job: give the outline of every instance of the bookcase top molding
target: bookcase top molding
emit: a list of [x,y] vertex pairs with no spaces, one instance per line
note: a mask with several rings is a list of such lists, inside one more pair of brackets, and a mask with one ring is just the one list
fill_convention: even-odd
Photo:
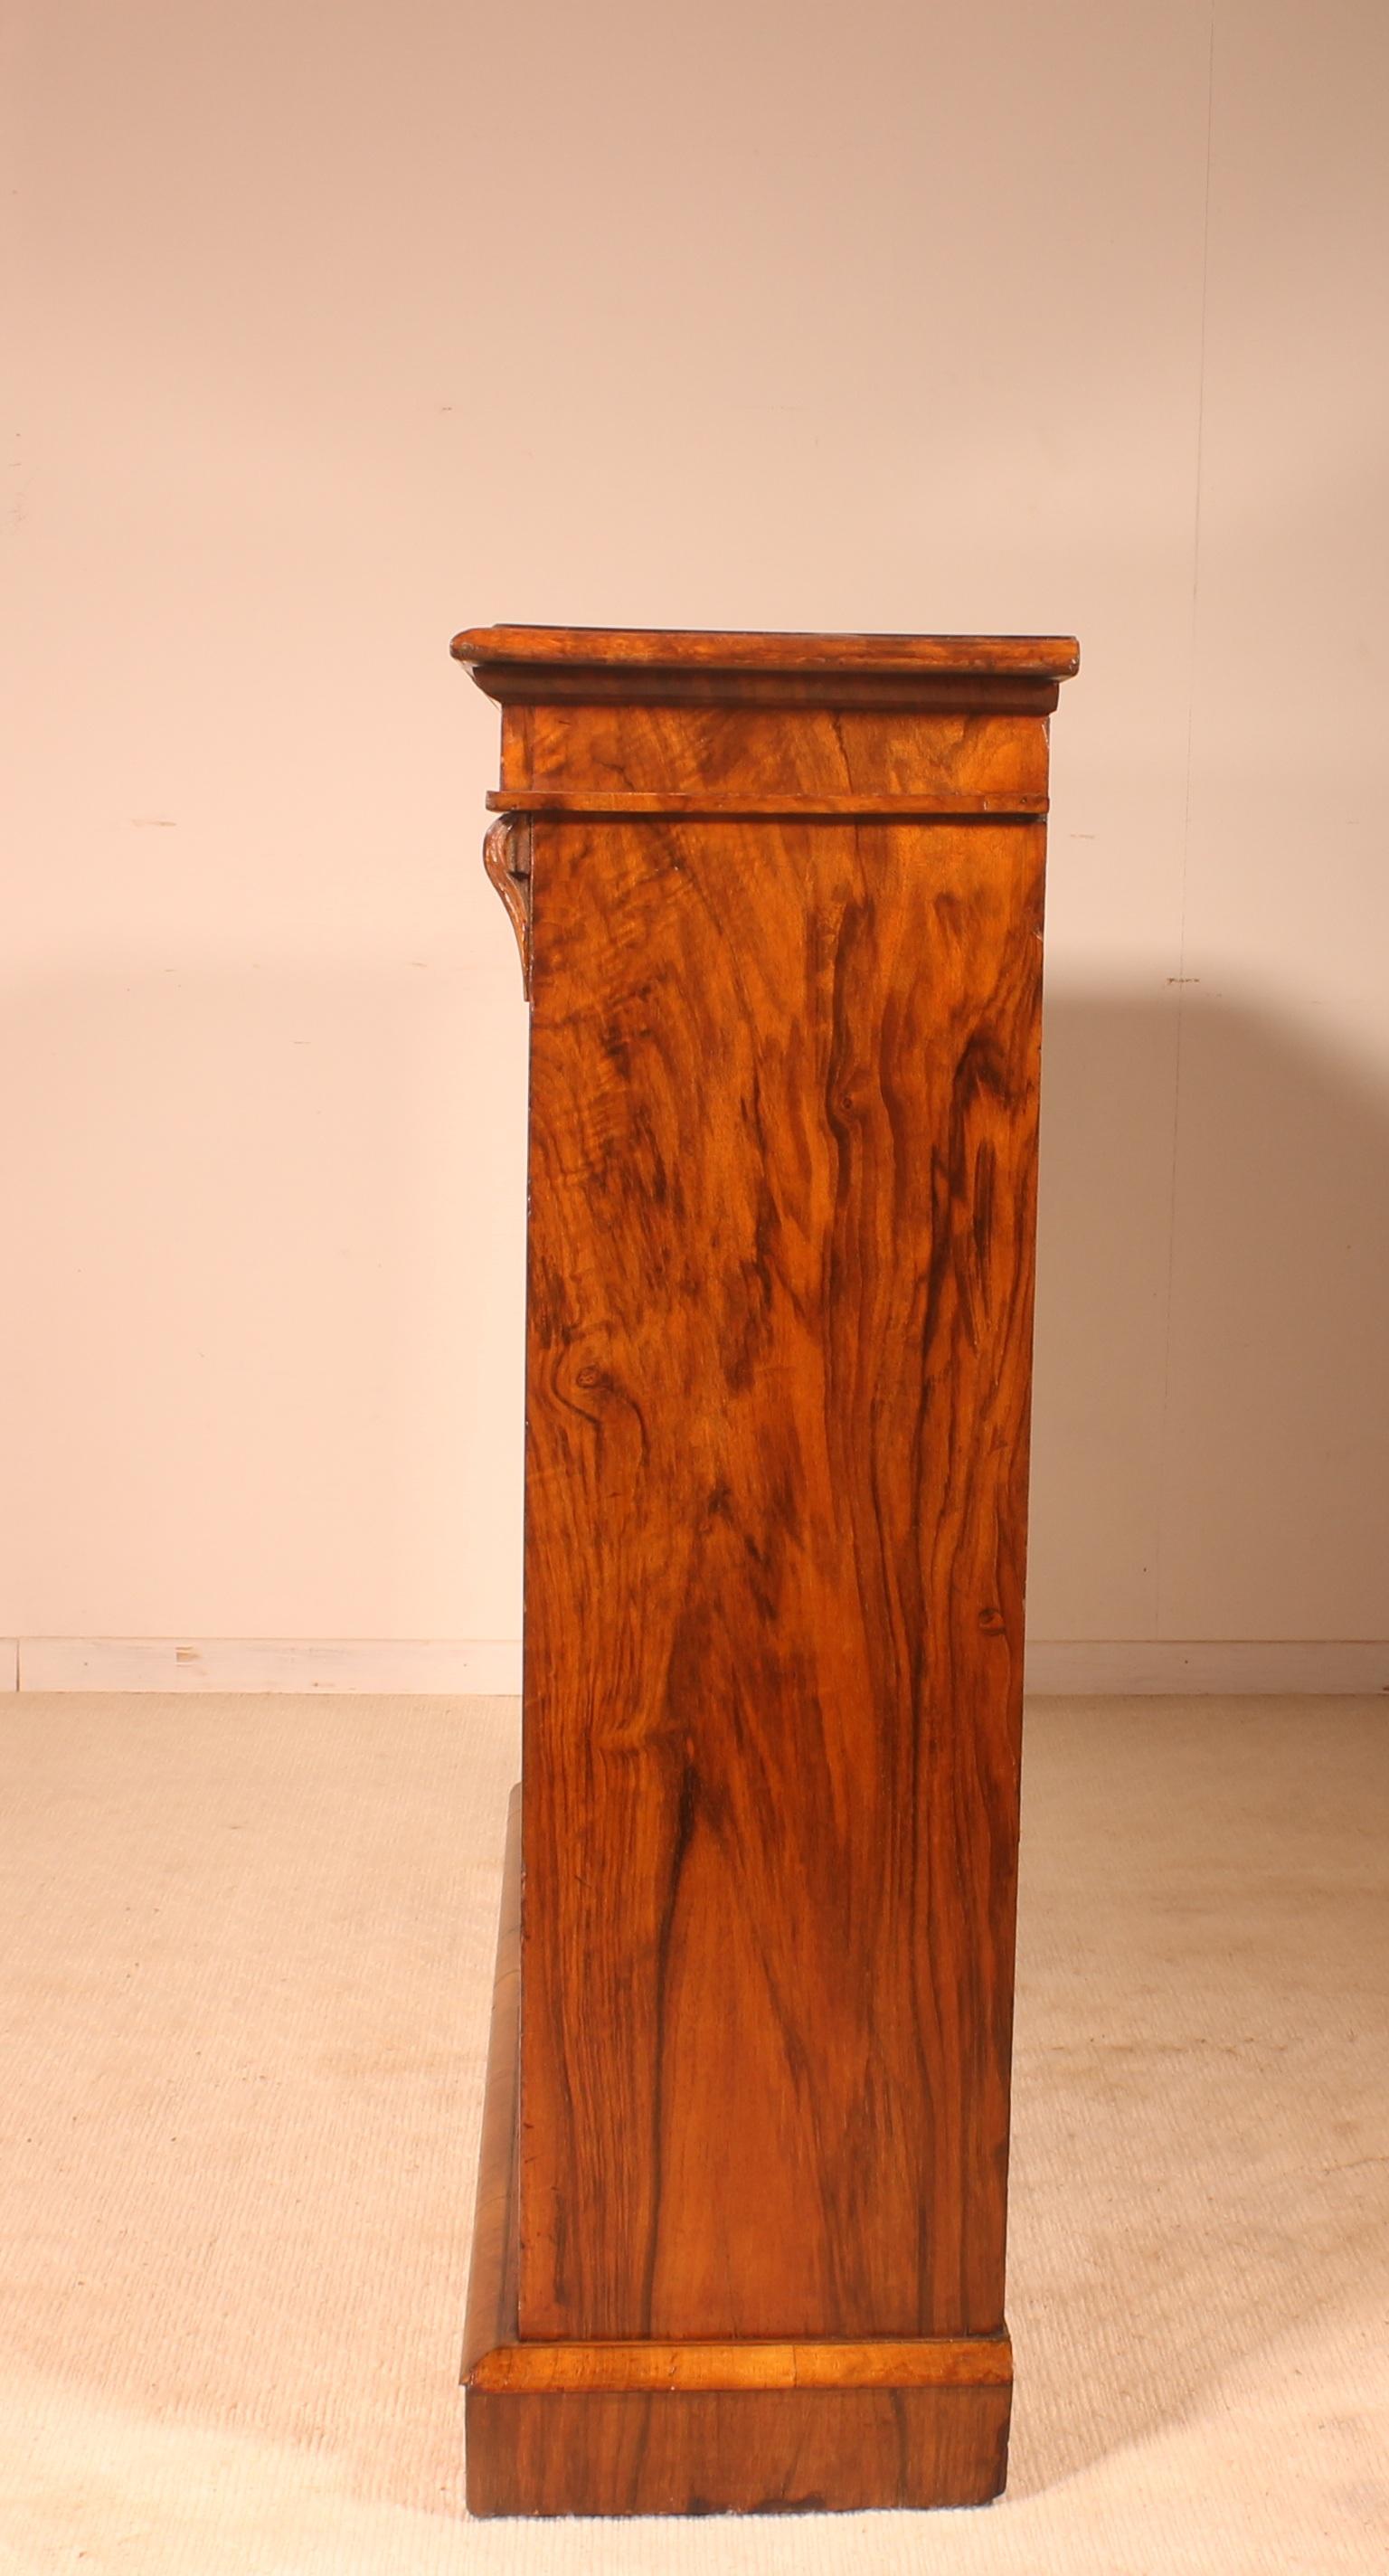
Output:
[[871,674],[992,675],[1060,680],[1079,668],[1079,645],[1070,637],[901,635],[650,630],[502,625],[461,631],[452,641],[453,656],[470,667],[555,665],[607,670],[634,668],[699,671],[800,672],[814,671]]

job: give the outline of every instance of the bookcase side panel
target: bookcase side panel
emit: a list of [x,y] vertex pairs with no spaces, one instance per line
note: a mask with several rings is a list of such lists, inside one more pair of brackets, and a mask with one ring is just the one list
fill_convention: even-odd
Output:
[[536,817],[531,838],[532,1032],[518,2328],[523,2337],[991,2335],[1001,2327],[1034,1217],[1043,832],[1039,824]]

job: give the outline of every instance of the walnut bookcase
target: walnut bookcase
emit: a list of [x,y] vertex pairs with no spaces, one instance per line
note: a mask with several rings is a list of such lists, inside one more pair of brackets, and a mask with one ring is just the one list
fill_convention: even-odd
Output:
[[518,935],[531,1014],[523,1784],[513,1797],[465,2359],[469,2505],[478,2513],[616,2513],[973,2503],[1003,2485],[1011,2388],[1004,2283],[1048,717],[1078,654],[1070,639],[798,636],[501,628],[459,636],[453,650],[502,710],[501,780],[485,860]]

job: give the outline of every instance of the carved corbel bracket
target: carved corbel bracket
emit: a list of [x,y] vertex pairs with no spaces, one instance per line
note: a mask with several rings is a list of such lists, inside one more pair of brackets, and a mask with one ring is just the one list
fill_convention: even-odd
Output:
[[516,937],[521,963],[524,993],[529,1000],[531,985],[531,877],[532,827],[529,815],[510,812],[499,815],[486,834],[483,853],[485,873],[500,896]]

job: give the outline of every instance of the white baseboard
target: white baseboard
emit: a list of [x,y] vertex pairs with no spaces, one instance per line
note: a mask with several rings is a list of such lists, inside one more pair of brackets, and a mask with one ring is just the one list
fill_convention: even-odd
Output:
[[[170,1692],[515,1695],[521,1688],[521,1647],[517,1640],[194,1640],[111,1638],[0,1638],[0,1691]],[[1035,1641],[1027,1649],[1026,1688],[1036,1696],[1389,1693],[1389,1641]]]
[[429,1694],[494,1696],[518,1693],[521,1681],[521,1652],[518,1640],[213,1640],[21,1638],[17,1646],[17,1685],[26,1691]]
[[1026,1687],[1033,1696],[1304,1694],[1333,1695],[1389,1692],[1389,1641],[1067,1641],[1029,1640],[1026,1658]]

